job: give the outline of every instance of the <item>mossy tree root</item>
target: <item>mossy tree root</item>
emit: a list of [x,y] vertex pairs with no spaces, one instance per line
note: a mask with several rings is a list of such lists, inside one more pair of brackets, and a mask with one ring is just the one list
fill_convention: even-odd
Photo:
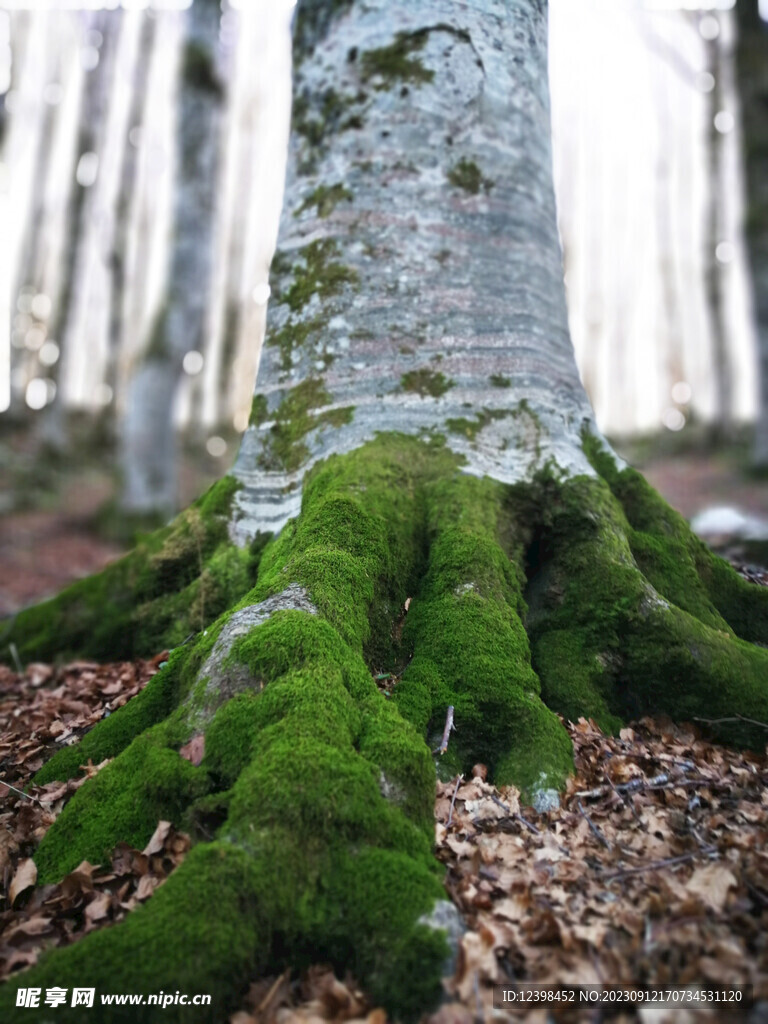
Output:
[[[628,715],[664,710],[677,717],[743,715],[768,722],[768,652],[749,641],[768,639],[768,594],[746,583],[698,542],[686,526],[631,470],[622,472],[589,441],[597,476],[565,480],[548,470],[528,485],[511,487],[461,474],[460,460],[440,443],[384,434],[361,449],[318,465],[306,481],[302,514],[265,548],[255,588],[188,646],[173,651],[169,663],[140,695],[43,769],[38,779],[70,777],[89,756],[115,760],[79,789],[40,845],[36,858],[42,881],[58,878],[84,858],[100,862],[120,839],[143,846],[162,817],[190,830],[197,841],[190,856],[158,893],[120,925],[50,954],[23,976],[25,985],[94,985],[100,992],[178,990],[213,994],[213,1009],[132,1010],[130,1020],[221,1019],[253,972],[323,957],[349,968],[397,1018],[414,1018],[436,998],[447,951],[446,936],[430,913],[441,900],[440,871],[431,855],[434,766],[423,736],[439,735],[448,704],[455,705],[456,728],[441,767],[452,773],[484,760],[498,781],[517,783],[531,799],[554,793],[572,765],[567,733],[552,710],[616,726]],[[371,680],[371,669],[400,673],[393,701],[385,699]],[[746,743],[764,740],[740,721],[717,726],[723,738]],[[181,746],[203,733],[206,754],[198,767],[178,755]],[[0,1011],[11,1016],[15,985],[0,993]],[[101,1007],[101,1020],[120,1020],[121,1009]],[[408,595],[414,599],[403,626],[401,610]]]
[[247,549],[238,549],[229,539],[228,526],[232,497],[240,484],[229,475],[218,482],[170,523],[143,538],[134,551],[96,575],[76,582],[52,599],[17,613],[0,631],[0,657],[7,658],[9,646],[13,642],[23,662],[85,657],[104,661],[148,656],[181,643],[188,635],[202,630],[251,588],[257,575],[258,561],[265,538],[259,538]]

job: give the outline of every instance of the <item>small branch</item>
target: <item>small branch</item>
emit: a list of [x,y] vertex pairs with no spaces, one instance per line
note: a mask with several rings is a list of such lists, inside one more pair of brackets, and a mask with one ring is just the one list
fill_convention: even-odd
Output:
[[646,872],[647,871],[656,870],[677,865],[694,859],[700,855],[700,851],[695,851],[690,853],[662,860],[653,861],[640,866],[607,873],[602,873],[601,877],[606,880],[617,880],[629,876]]
[[519,812],[513,813],[509,807],[494,794],[491,794],[491,799],[499,806],[508,813],[511,818],[518,821],[535,835],[540,836],[541,834],[540,830],[521,815]]
[[463,776],[461,773],[457,778],[456,786],[451,801],[448,819],[446,823],[446,829],[451,825],[455,802],[460,785],[463,780]]
[[431,753],[441,755],[445,753],[448,746],[450,734],[454,727],[454,706],[448,706],[445,726],[440,746]]
[[39,804],[42,806],[42,801],[36,797],[26,793],[7,782],[1,779],[0,780],[0,785],[1,785],[23,797]]
[[577,805],[581,814],[587,822],[590,829],[602,845],[609,849],[611,848],[611,844],[605,837],[600,830],[594,823],[583,807],[581,800],[577,800]]
[[756,726],[763,729],[768,730],[768,724],[739,714],[733,716],[714,719],[711,719],[695,716],[693,720],[713,725],[717,724],[734,722],[738,721]]
[[23,665],[20,659],[15,643],[11,642],[8,646],[18,674],[23,674],[24,670]]
[[615,794],[624,804],[630,808],[636,821],[640,822],[641,818],[636,808],[632,799],[631,794],[627,793],[621,794],[615,784],[606,771],[605,776],[610,786]]

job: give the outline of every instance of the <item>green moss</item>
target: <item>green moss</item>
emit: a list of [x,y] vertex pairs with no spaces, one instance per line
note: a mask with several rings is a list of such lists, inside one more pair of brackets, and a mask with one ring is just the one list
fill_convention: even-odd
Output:
[[304,93],[300,93],[294,97],[292,115],[292,130],[298,135],[304,138],[313,149],[322,145],[329,133],[354,127],[349,122],[356,119],[354,115],[345,121],[342,120],[349,109],[361,99],[357,96],[342,96],[332,88],[316,92],[311,97]]
[[[175,1022],[217,1022],[238,1006],[241,989],[254,972],[268,963],[269,947],[264,914],[260,910],[261,892],[257,866],[246,852],[222,841],[195,846],[183,864],[145,904],[138,907],[118,926],[91,933],[73,945],[48,952],[38,965],[18,979],[22,986],[96,987],[96,1008],[88,1011],[63,1005],[56,1008],[56,1019],[78,1023],[90,1012],[102,1024],[156,1020]],[[145,1008],[140,1015],[135,1006],[108,1006],[99,1002],[104,993],[156,995],[161,992],[172,995],[179,991],[188,995],[205,994],[211,997],[210,1005],[193,1007],[167,1005],[162,1009]],[[33,1010],[15,1010],[16,979],[0,989],[0,1016],[8,1022],[25,1019]]]
[[268,406],[266,396],[262,394],[256,394],[253,399],[249,419],[249,425],[254,426],[260,426],[264,421],[268,419]]
[[489,381],[493,387],[506,388],[511,387],[511,379],[505,376],[498,374],[494,374],[489,377]]
[[447,175],[449,182],[455,186],[476,196],[482,188],[487,194],[493,188],[494,182],[483,175],[475,161],[463,157],[449,170]]
[[423,397],[429,396],[437,398],[444,395],[455,383],[440,372],[435,372],[427,368],[406,372],[401,378],[401,387],[406,391],[417,392]]
[[428,490],[429,567],[406,621],[406,633],[416,651],[394,696],[403,713],[415,712],[414,724],[423,727],[429,706],[429,732],[439,739],[448,703],[455,707],[456,733],[450,742],[464,772],[478,760],[487,764],[498,782],[514,782],[528,794],[543,784],[559,786],[572,768],[571,741],[555,716],[541,703],[538,680],[532,670],[527,638],[520,617],[524,609],[521,571],[499,544],[504,522],[504,486],[467,476],[443,479]]
[[[552,707],[571,718],[586,712],[611,729],[621,720],[662,712],[676,719],[733,719],[734,712],[759,721],[768,721],[768,696],[763,685],[768,659],[764,650],[736,638],[707,592],[705,571],[698,577],[694,569],[699,544],[683,521],[628,469],[619,474],[611,458],[590,447],[595,462],[612,486],[613,494],[603,479],[578,478],[560,483],[550,480],[536,499],[543,527],[531,550],[528,630],[544,697]],[[736,720],[713,724],[713,733],[726,742],[763,746],[764,731]],[[764,599],[754,590],[751,594],[758,608]],[[675,566],[669,552],[678,553],[679,565]]]
[[165,724],[144,731],[122,753],[75,793],[37,849],[35,859],[41,881],[56,881],[86,858],[92,863],[106,863],[115,843],[122,840],[140,849],[144,847],[160,819],[179,822],[187,806],[208,790],[207,774],[163,745],[167,734]]
[[347,285],[355,285],[358,281],[358,275],[355,271],[334,259],[339,253],[338,243],[332,239],[315,240],[299,251],[304,262],[292,265],[293,281],[285,292],[280,291],[277,296],[278,303],[286,304],[294,313],[300,311],[316,294],[321,300],[337,294]]
[[508,410],[496,410],[484,409],[473,418],[475,419],[461,418],[446,419],[446,428],[452,433],[460,433],[474,443],[478,433],[493,421],[513,414]]
[[281,355],[281,368],[286,371],[292,368],[293,362],[293,353],[305,347],[308,341],[319,333],[323,325],[323,319],[318,317],[298,320],[290,316],[286,323],[279,328],[268,330],[265,341],[267,346],[279,348]]
[[361,77],[364,82],[374,79],[374,87],[379,90],[391,88],[393,84],[406,82],[417,86],[433,81],[434,71],[424,67],[423,63],[414,54],[423,49],[426,42],[429,30],[421,30],[413,33],[398,32],[393,43],[387,46],[366,51],[361,56]]
[[[252,551],[233,548],[228,536],[228,521],[232,499],[240,484],[230,475],[221,480],[169,525],[143,538],[134,551],[95,576],[77,582],[52,599],[18,613],[4,640],[5,644],[14,643],[23,661],[92,657],[104,661],[152,655],[166,647],[174,646],[201,627],[201,605],[194,606],[199,597],[201,575],[210,568],[207,586],[217,585],[217,598],[210,597],[206,604],[205,622],[213,620],[222,604],[235,602],[254,580],[255,568]],[[240,563],[229,579],[216,566],[225,563],[228,572]]]
[[274,415],[275,422],[268,433],[262,453],[259,458],[260,465],[267,469],[284,469],[290,472],[299,468],[308,457],[309,451],[304,439],[309,432],[326,426],[338,428],[351,422],[354,415],[354,407],[341,407],[313,415],[312,410],[331,401],[331,396],[318,378],[309,378],[288,391]]
[[342,183],[337,183],[331,186],[319,185],[309,194],[295,212],[296,217],[306,210],[316,208],[319,217],[326,218],[331,214],[339,203],[344,201],[351,202],[353,198],[352,192]]

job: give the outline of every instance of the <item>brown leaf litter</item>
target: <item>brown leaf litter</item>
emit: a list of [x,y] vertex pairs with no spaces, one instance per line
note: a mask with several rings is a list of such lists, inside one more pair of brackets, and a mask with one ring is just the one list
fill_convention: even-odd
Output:
[[[708,744],[696,727],[646,719],[615,737],[606,736],[590,721],[569,725],[577,764],[560,809],[542,815],[521,806],[517,790],[490,785],[485,766],[477,765],[471,777],[438,784],[435,805],[437,855],[446,866],[446,889],[466,924],[455,973],[446,984],[446,1003],[428,1019],[429,1024],[469,1024],[483,1020],[577,1020],[566,1009],[517,1013],[492,1008],[492,985],[514,981],[544,981],[555,984],[753,985],[756,999],[768,1001],[768,758]],[[88,765],[82,779],[31,787],[27,780],[62,743],[74,742],[86,729],[138,692],[165,658],[165,653],[152,660],[108,666],[79,662],[59,669],[32,664],[22,676],[0,667],[0,875],[5,896],[0,906],[0,978],[33,964],[42,951],[118,921],[151,895],[186,855],[190,840],[163,821],[143,852],[119,844],[106,867],[84,862],[57,885],[36,886],[33,851],[73,792],[104,765]],[[292,972],[253,981],[229,1024],[387,1024],[386,1013],[371,1005],[352,977],[339,978],[328,965],[316,965],[297,977]],[[628,1008],[610,1020],[687,1024],[727,1019],[704,1010],[647,1011]],[[196,764],[204,754],[203,737],[194,737],[179,753]]]

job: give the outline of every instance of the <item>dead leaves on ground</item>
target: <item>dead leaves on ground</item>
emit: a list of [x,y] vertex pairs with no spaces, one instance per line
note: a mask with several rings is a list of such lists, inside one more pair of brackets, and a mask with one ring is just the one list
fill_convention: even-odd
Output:
[[144,687],[168,656],[166,651],[151,659],[103,665],[80,660],[59,668],[43,664],[30,664],[21,675],[0,664],[0,797],[8,792],[1,782],[15,783],[29,779],[61,746],[74,743],[98,721],[121,706]]
[[[538,816],[527,809],[521,817],[516,790],[498,791],[478,777],[439,785],[436,807],[437,854],[448,868],[446,886],[468,925],[450,992],[456,1001],[476,1013],[479,1002],[492,1017],[492,985],[516,980],[544,981],[555,984],[754,984],[756,998],[768,997],[768,765],[766,758],[727,750],[699,739],[691,728],[646,720],[616,738],[604,736],[594,724],[583,720],[569,728],[574,742],[577,773],[569,782],[561,810]],[[435,1024],[448,1020],[445,1009],[435,1016]]]
[[[439,785],[435,804],[437,852],[447,868],[446,887],[467,924],[446,1005],[430,1018],[432,1024],[471,1024],[478,1019],[506,1019],[511,1014],[491,1009],[491,985],[515,980],[557,983],[754,984],[757,998],[768,997],[768,760],[727,750],[702,741],[692,728],[645,720],[616,738],[606,737],[589,721],[571,726],[577,775],[569,782],[562,809],[542,815],[520,806],[517,790],[491,787],[482,765],[469,778]],[[0,914],[0,976],[5,977],[35,962],[41,951],[117,921],[150,896],[188,852],[189,839],[162,822],[143,852],[118,845],[108,868],[83,863],[56,886],[36,886],[33,851],[73,792],[104,765],[87,765],[84,777],[17,792],[62,743],[69,743],[140,690],[167,657],[163,653],[150,661],[104,666],[81,662],[59,669],[32,664],[22,676],[0,667],[0,877],[7,895]],[[292,981],[290,973],[253,982],[230,1024],[387,1024],[384,1012],[370,1005],[351,979],[339,980],[329,967],[315,967]],[[195,736],[179,753],[195,765],[203,758],[204,738]],[[639,1019],[629,1010],[622,1020]]]
[[99,867],[84,861],[58,884],[41,886],[30,890],[36,883],[37,872],[32,859],[25,859],[18,866],[10,886],[8,898],[11,908],[18,901],[23,904],[22,909],[8,909],[0,914],[0,979],[4,979],[17,970],[35,963],[41,952],[49,947],[65,945],[100,927],[122,920],[135,906],[149,898],[184,858],[190,847],[189,837],[176,831],[169,822],[161,822],[143,852],[122,843],[114,849],[110,867]]

